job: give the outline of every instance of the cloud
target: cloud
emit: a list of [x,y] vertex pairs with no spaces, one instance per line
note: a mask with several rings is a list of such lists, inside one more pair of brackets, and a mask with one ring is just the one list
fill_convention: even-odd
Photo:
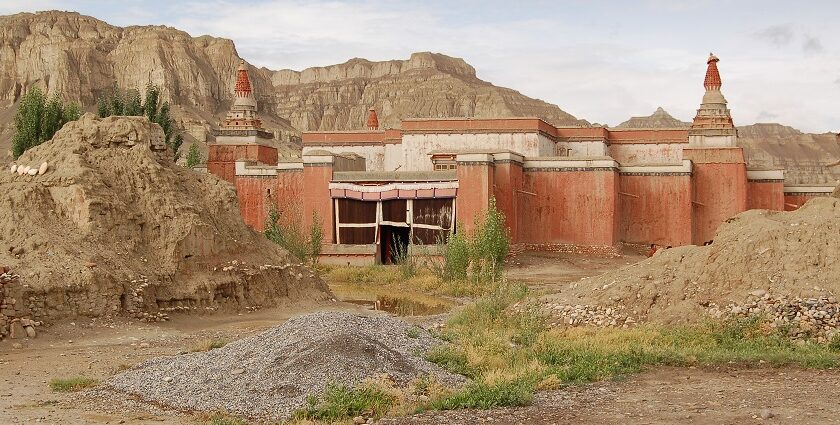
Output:
[[755,33],[756,37],[775,46],[780,47],[790,44],[794,37],[794,32],[790,25],[776,25],[767,27],[762,30]]
[[824,51],[824,47],[823,47],[821,42],[818,38],[810,36],[805,36],[805,40],[802,47],[806,53],[820,53]]
[[758,122],[771,122],[776,120],[779,116],[778,114],[766,111],[761,111],[757,116],[757,118],[756,118]]

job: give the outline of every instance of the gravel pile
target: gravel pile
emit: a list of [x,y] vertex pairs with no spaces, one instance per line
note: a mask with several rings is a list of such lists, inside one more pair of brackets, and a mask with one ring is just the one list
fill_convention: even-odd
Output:
[[774,296],[761,289],[752,292],[746,302],[739,304],[732,303],[722,308],[713,305],[709,307],[708,313],[715,317],[762,317],[770,328],[786,328],[789,336],[795,339],[813,338],[820,343],[829,342],[840,330],[840,305],[834,297],[824,296],[813,298]]
[[284,420],[296,409],[304,405],[307,394],[321,395],[328,382],[354,385],[366,379],[387,375],[400,387],[415,378],[430,375],[445,384],[456,385],[464,381],[463,377],[451,374],[424,360],[423,355],[435,346],[443,343],[424,330],[397,319],[388,317],[366,317],[349,313],[321,312],[298,317],[260,334],[230,343],[224,347],[207,352],[152,359],[108,380],[96,391],[115,392],[138,397],[145,401],[180,409],[212,412],[220,411],[256,419]]

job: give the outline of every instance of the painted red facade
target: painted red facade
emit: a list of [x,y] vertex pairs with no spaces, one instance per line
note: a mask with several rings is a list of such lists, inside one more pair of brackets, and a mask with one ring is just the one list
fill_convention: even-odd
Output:
[[[782,170],[749,170],[742,149],[734,144],[737,136],[723,96],[716,56],[709,59],[704,86],[706,93],[691,129],[611,129],[603,127],[556,127],[538,118],[462,119],[405,119],[398,128],[380,130],[376,112],[371,109],[364,131],[303,133],[300,161],[278,163],[277,150],[259,138],[268,136],[257,126],[253,142],[238,142],[235,131],[220,134],[227,137],[210,147],[207,171],[235,184],[244,221],[257,230],[262,230],[271,204],[307,227],[316,215],[322,221],[326,257],[355,263],[380,258],[380,228],[394,235],[407,226],[427,240],[440,231],[470,232],[493,198],[504,214],[513,244],[540,249],[582,249],[587,252],[615,253],[621,243],[675,246],[710,242],[720,224],[734,215],[751,208],[777,210],[798,208],[821,188],[787,189]],[[232,111],[230,117],[248,116],[250,125],[260,125],[245,69],[241,68],[237,77],[237,96],[241,96],[239,116]],[[433,226],[412,208],[450,208],[458,227],[442,223]],[[340,225],[349,239],[374,240],[374,244],[335,244]],[[339,202],[359,207],[358,211],[344,212],[350,222],[341,222],[335,210]],[[395,222],[393,199],[410,206]],[[374,219],[375,233],[352,228],[369,228]],[[443,217],[447,210],[441,209],[431,216]]]

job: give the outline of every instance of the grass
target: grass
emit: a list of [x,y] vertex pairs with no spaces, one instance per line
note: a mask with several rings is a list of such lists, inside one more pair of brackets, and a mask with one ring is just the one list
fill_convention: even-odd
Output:
[[217,413],[210,416],[205,422],[206,425],[249,425],[249,422],[243,419],[238,418],[225,414]]
[[207,339],[199,342],[190,347],[189,353],[190,352],[194,353],[199,352],[206,352],[215,349],[222,348],[229,342],[224,339]]
[[782,330],[768,329],[761,318],[735,321],[711,321],[695,325],[671,326],[648,325],[627,329],[572,328],[551,330],[546,328],[542,317],[533,310],[511,308],[514,304],[525,305],[529,294],[523,285],[503,283],[489,295],[466,307],[451,318],[444,333],[451,345],[434,349],[426,358],[446,369],[472,378],[471,383],[459,390],[432,400],[428,407],[434,409],[481,408],[529,404],[535,390],[552,389],[567,385],[612,379],[642,371],[647,367],[656,365],[701,366],[733,363],[747,367],[760,364],[809,368],[832,368],[840,366],[840,338],[824,345],[811,342],[796,342],[789,339]]
[[70,378],[60,378],[52,379],[49,384],[50,387],[53,392],[74,392],[95,386],[99,384],[99,380],[94,378],[82,377],[74,377]]
[[307,398],[307,405],[295,412],[292,417],[293,420],[312,420],[330,422],[353,417],[364,414],[372,417],[379,418],[388,412],[396,403],[398,398],[391,390],[373,382],[367,382],[357,387],[353,387],[332,383],[327,384],[325,391],[320,400],[311,396]]

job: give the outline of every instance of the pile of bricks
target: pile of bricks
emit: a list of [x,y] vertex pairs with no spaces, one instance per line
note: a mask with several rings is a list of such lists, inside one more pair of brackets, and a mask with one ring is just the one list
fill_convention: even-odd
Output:
[[15,274],[6,266],[2,266],[0,276],[0,339],[7,338],[17,339],[27,337],[32,338],[36,336],[35,327],[41,324],[26,317],[26,313],[24,307],[15,296],[19,289],[19,275]]

